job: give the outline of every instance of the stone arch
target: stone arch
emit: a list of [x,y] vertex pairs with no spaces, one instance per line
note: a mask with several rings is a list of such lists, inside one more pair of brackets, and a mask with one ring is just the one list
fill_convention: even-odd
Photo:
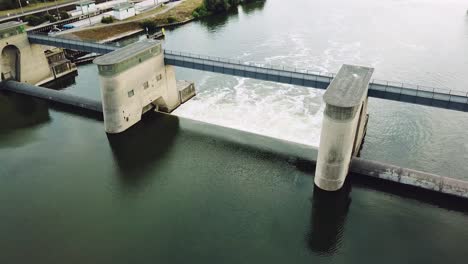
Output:
[[3,48],[1,54],[1,63],[0,67],[1,71],[1,80],[13,80],[20,81],[21,79],[20,58],[21,54],[19,49],[13,45],[8,45]]

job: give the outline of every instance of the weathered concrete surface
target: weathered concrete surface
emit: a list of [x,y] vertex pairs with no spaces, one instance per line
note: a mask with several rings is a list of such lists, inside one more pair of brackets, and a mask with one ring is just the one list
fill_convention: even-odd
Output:
[[373,72],[373,68],[347,65],[343,65],[339,72],[328,88],[324,96],[324,100],[326,104],[323,121],[319,151],[314,182],[319,188],[329,191],[334,191],[338,190],[342,187],[348,172],[351,157],[356,153],[360,146],[365,132],[365,127],[367,120],[367,94],[369,82]]
[[[53,76],[43,49],[40,45],[31,44],[26,33],[21,33],[19,34],[0,39],[0,49],[1,55],[0,72],[4,73],[11,72],[16,72],[16,67],[19,67],[19,76],[15,76],[15,79],[21,82],[36,84],[45,79]],[[13,52],[7,52],[7,51],[17,50],[18,61],[15,62],[16,58],[13,58]],[[20,23],[12,23],[10,27],[13,28],[22,24]]]
[[107,133],[120,133],[140,121],[143,113],[148,107],[155,106],[158,110],[170,113],[181,104],[177,88],[174,68],[164,64],[164,55],[160,41],[145,40],[122,48],[95,59],[94,63],[98,65],[99,70],[103,103],[105,128]]
[[353,158],[350,168],[352,172],[363,175],[377,178],[417,187],[429,190],[452,195],[465,198],[468,198],[468,182],[466,181],[460,180],[419,171],[400,167],[375,161],[367,160],[359,158]]
[[179,92],[180,103],[184,103],[186,102],[196,95],[195,87],[193,82],[189,82],[184,80],[178,80],[177,83],[177,89]]
[[337,75],[329,85],[326,92],[323,97],[325,103],[338,107],[345,108],[353,108],[360,105],[367,94],[368,86],[374,70],[373,68],[358,66],[344,64],[340,69]]

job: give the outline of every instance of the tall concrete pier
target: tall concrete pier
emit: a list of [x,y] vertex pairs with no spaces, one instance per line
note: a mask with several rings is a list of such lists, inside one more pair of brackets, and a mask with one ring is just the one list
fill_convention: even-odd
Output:
[[338,73],[329,86],[324,96],[324,100],[326,104],[324,115],[314,183],[320,188],[329,191],[335,191],[340,189],[343,185],[349,169],[351,157],[357,155],[364,137],[367,121],[367,98],[369,83],[373,72],[372,68],[348,65],[343,65]]
[[147,41],[138,42],[117,50],[95,59],[94,62],[98,67],[100,77],[102,101],[104,117],[105,129],[107,133],[119,133],[124,131],[135,124],[140,121],[143,114],[153,108],[158,111],[170,113],[180,105],[195,95],[195,91],[192,84],[188,82],[182,82],[182,88],[177,85],[174,68],[164,63],[164,55],[161,42],[157,41],[145,40]]

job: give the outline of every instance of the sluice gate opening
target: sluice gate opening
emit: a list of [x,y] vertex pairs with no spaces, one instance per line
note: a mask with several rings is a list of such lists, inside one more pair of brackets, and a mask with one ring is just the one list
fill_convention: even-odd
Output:
[[16,46],[12,45],[6,45],[1,52],[1,67],[0,65],[1,72],[1,80],[9,80],[20,81],[22,77],[20,76],[21,72],[20,55],[21,57],[20,50]]

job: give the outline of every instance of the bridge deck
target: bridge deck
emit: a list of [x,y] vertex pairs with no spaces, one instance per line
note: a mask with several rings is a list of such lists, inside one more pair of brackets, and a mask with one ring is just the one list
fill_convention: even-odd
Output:
[[[184,53],[165,50],[165,59],[166,63],[171,65],[193,69],[250,78],[315,88],[326,89],[336,75],[332,73],[322,73],[304,70],[300,70],[288,67],[269,66],[247,63],[235,60]],[[379,98],[410,103],[450,109],[468,112],[468,92],[463,92],[451,90],[440,89],[416,85],[377,80],[371,80],[369,88],[369,96]]]
[[28,33],[28,38],[30,43],[57,47],[74,50],[82,51],[92,53],[105,54],[116,50],[120,47],[114,45],[104,44],[75,40],[68,39],[48,36],[46,35],[42,35],[38,34]]
[[[281,66],[269,66],[209,56],[205,56],[187,53],[165,50],[165,60],[166,64],[193,69],[237,76],[302,86],[322,89],[326,89],[336,75],[332,73],[322,73]],[[369,96],[378,98],[411,103],[468,112],[468,92],[464,92],[426,87],[418,85],[407,84],[376,80],[372,80],[369,87]],[[65,39],[34,34],[29,33],[28,36],[31,43],[46,45],[101,54],[109,53],[119,48],[118,46]]]

